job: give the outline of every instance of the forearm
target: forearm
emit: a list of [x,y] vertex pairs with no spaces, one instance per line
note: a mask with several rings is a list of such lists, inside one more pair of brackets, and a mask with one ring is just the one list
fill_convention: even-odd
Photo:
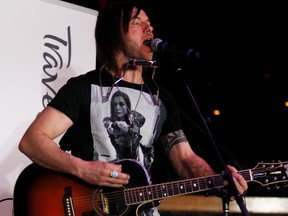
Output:
[[33,130],[28,129],[23,137],[20,142],[18,147],[20,151],[26,155],[31,161],[44,167],[62,172],[67,173],[75,174],[78,161],[82,161],[81,160],[71,155],[71,154],[60,149],[59,145],[51,139],[46,135],[39,131]]
[[215,173],[209,164],[202,158],[193,152],[188,142],[183,142],[176,145],[170,150],[169,155],[171,162],[177,173],[181,178],[187,178],[200,177],[214,175]]
[[179,170],[179,176],[183,178],[200,177],[206,176],[210,176],[215,174],[211,167],[210,167],[204,159],[195,154],[193,155],[191,155],[190,158],[186,159],[181,162],[182,165],[180,169]]

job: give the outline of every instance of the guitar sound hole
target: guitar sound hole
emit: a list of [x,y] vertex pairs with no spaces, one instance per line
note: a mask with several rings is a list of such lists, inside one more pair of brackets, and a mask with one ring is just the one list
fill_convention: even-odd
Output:
[[121,215],[128,210],[128,207],[125,202],[124,192],[123,188],[100,188],[94,191],[93,198],[92,203],[93,201],[93,207],[96,213],[100,215],[112,215],[110,216],[117,215]]

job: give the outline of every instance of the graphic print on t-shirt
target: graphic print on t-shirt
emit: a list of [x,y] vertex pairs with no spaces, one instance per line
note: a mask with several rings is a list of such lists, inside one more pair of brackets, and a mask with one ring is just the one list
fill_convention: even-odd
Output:
[[[145,167],[149,170],[154,157],[154,150],[152,145],[157,131],[156,130],[159,117],[159,107],[154,104],[150,94],[134,89],[122,87],[115,88],[111,93],[109,100],[106,102],[101,102],[100,86],[93,86],[91,94],[91,128],[93,137],[94,155],[94,160],[98,160],[111,161],[126,158],[132,158],[143,163]],[[110,89],[103,87],[102,91],[106,92]]]

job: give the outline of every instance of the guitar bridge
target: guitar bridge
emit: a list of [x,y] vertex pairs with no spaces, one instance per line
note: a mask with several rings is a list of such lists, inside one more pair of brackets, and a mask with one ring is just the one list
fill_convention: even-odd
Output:
[[63,203],[65,216],[75,216],[75,214],[72,198],[72,192],[71,187],[66,187],[65,186],[64,191]]

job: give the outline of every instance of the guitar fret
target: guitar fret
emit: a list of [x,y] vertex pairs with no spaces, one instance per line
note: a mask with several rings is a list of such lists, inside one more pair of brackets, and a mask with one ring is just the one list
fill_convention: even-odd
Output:
[[134,188],[134,193],[132,194],[134,194],[133,198],[135,203],[138,203],[139,199],[138,198],[138,188]]
[[136,195],[135,190],[133,187],[130,191],[131,191],[130,197],[131,201],[131,203],[135,203],[136,202],[136,198],[135,195],[136,197],[135,193]]
[[[162,197],[164,197],[165,191],[165,187],[162,185],[160,185],[159,188],[160,188],[160,192],[159,196]],[[166,196],[167,196],[167,195],[166,194]]]
[[147,190],[148,199],[146,200],[150,200],[154,199],[154,197],[150,186],[149,188],[151,189]]
[[199,187],[200,192],[201,191],[208,188],[207,181],[204,180],[206,179],[202,180],[204,179],[199,179],[199,185],[198,183]]
[[167,197],[167,194],[165,192],[166,190],[165,191],[166,187],[165,186],[161,184],[162,185],[158,185],[157,189],[158,188],[157,198],[161,198],[165,197],[165,193],[166,195]]
[[175,194],[175,188],[174,190],[175,186],[175,183],[171,182],[169,184],[169,189],[170,191],[169,196],[174,196]]
[[178,195],[179,193],[179,188],[178,181],[174,183],[173,186],[174,189],[173,192],[174,195]]
[[162,198],[161,193],[161,187],[158,185],[156,185],[155,190],[156,197],[157,199]]
[[214,182],[212,178],[210,177],[206,177],[208,178],[202,179],[202,182],[204,183],[200,184],[199,183],[200,190],[203,190],[210,189],[214,188]]
[[215,185],[212,177],[210,177],[206,178],[207,182],[206,180],[207,186],[207,188],[211,189],[215,187]]
[[131,198],[130,193],[131,195],[130,191],[132,190],[128,189],[126,190],[124,190],[125,203],[130,204],[131,203],[130,196]]
[[153,197],[153,193],[151,191],[151,187],[145,187],[146,189],[146,194],[145,192],[146,196],[146,200],[151,200],[155,197]]
[[193,187],[190,180],[187,180],[186,187],[186,193],[194,192],[193,191]]
[[148,194],[147,191],[147,187],[143,187],[142,189],[143,195],[143,201],[149,200]]
[[186,192],[185,181],[183,183],[185,184],[180,183],[182,184],[179,184],[179,190],[181,194],[185,193]]
[[153,198],[153,199],[157,199],[157,197],[156,188],[154,184],[152,188],[151,186],[151,191]]
[[199,191],[199,186],[197,178],[196,180],[191,180],[192,184],[192,190],[195,191]]
[[142,202],[145,200],[144,197],[142,188],[139,188],[138,191],[138,200]]
[[165,197],[169,197],[173,195],[174,194],[170,194],[174,192],[171,190],[172,188],[170,183],[165,183],[166,191]]
[[151,188],[151,193],[153,197],[153,199],[157,199],[157,195],[156,190],[157,192],[156,187],[156,185],[153,185]]

